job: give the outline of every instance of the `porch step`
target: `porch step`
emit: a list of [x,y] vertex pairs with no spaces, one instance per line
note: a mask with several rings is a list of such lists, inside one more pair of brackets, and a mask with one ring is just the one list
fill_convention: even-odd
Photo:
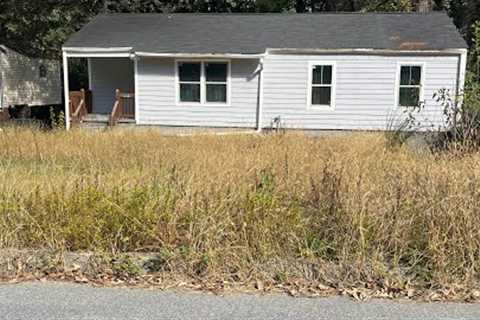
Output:
[[[108,128],[109,115],[105,114],[87,114],[79,125],[80,128],[92,130],[104,130]],[[117,125],[113,128],[122,127],[129,127],[135,125],[135,119],[130,119],[122,118],[117,121]]]
[[88,114],[84,117],[83,122],[104,122],[108,123],[109,117],[109,115],[107,114]]

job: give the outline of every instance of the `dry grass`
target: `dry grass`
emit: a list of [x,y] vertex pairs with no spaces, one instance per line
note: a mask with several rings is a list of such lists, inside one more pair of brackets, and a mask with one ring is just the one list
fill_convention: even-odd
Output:
[[57,250],[109,252],[113,253],[139,251],[158,252],[165,270],[184,272],[198,276],[241,281],[258,278],[281,282],[293,277],[307,280],[334,283],[364,281],[394,281],[425,286],[463,284],[475,284],[479,277],[480,263],[480,154],[461,155],[449,153],[416,155],[404,149],[387,150],[382,135],[366,134],[313,138],[297,135],[164,137],[152,131],[120,131],[101,133],[69,132],[44,133],[26,129],[5,129],[0,136],[0,248],[44,248]]

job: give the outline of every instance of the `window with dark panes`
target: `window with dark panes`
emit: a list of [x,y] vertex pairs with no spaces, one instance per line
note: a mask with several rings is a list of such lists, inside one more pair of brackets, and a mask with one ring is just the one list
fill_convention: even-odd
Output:
[[333,69],[333,65],[314,65],[312,68],[311,99],[311,105],[316,105],[331,106],[332,98],[332,89]]
[[401,66],[400,74],[399,97],[399,106],[403,106],[408,107],[417,106],[420,104],[420,100],[422,83],[422,66]]
[[226,104],[229,100],[228,96],[229,74],[229,62],[217,61],[183,61],[178,63],[178,94],[177,101],[181,102],[205,104],[211,103]]
[[179,96],[180,102],[201,102],[201,62],[181,62],[178,64],[179,86]]
[[227,103],[227,85],[228,67],[227,63],[213,62],[206,62],[204,65],[205,70],[206,84],[206,102],[210,102],[217,103],[215,102],[223,103]]

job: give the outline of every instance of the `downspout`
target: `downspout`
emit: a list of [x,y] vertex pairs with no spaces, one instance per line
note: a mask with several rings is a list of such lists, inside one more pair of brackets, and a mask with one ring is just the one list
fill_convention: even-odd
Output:
[[263,74],[264,62],[264,58],[261,58],[260,61],[259,65],[257,69],[258,77],[258,82],[257,109],[257,117],[256,132],[261,133],[262,131],[262,123],[263,101]]

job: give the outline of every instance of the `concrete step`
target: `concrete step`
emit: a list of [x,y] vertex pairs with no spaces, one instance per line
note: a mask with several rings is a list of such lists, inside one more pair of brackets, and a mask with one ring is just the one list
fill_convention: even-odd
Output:
[[105,114],[88,114],[84,117],[83,122],[107,122],[108,124],[109,116],[110,115]]
[[[109,119],[109,115],[103,114],[88,114],[88,115],[84,117],[83,122],[102,122],[108,123]],[[121,118],[116,122],[121,123],[135,123],[135,119],[127,118]]]
[[82,129],[97,131],[106,130],[110,127],[108,127],[108,122],[99,122],[85,121],[83,122],[75,125],[78,127]]
[[[84,129],[95,130],[105,130],[110,127],[108,126],[109,116],[108,114],[87,114],[79,125],[77,126]],[[124,118],[118,120],[116,126],[112,128],[123,127],[131,127],[135,126],[135,119]]]

